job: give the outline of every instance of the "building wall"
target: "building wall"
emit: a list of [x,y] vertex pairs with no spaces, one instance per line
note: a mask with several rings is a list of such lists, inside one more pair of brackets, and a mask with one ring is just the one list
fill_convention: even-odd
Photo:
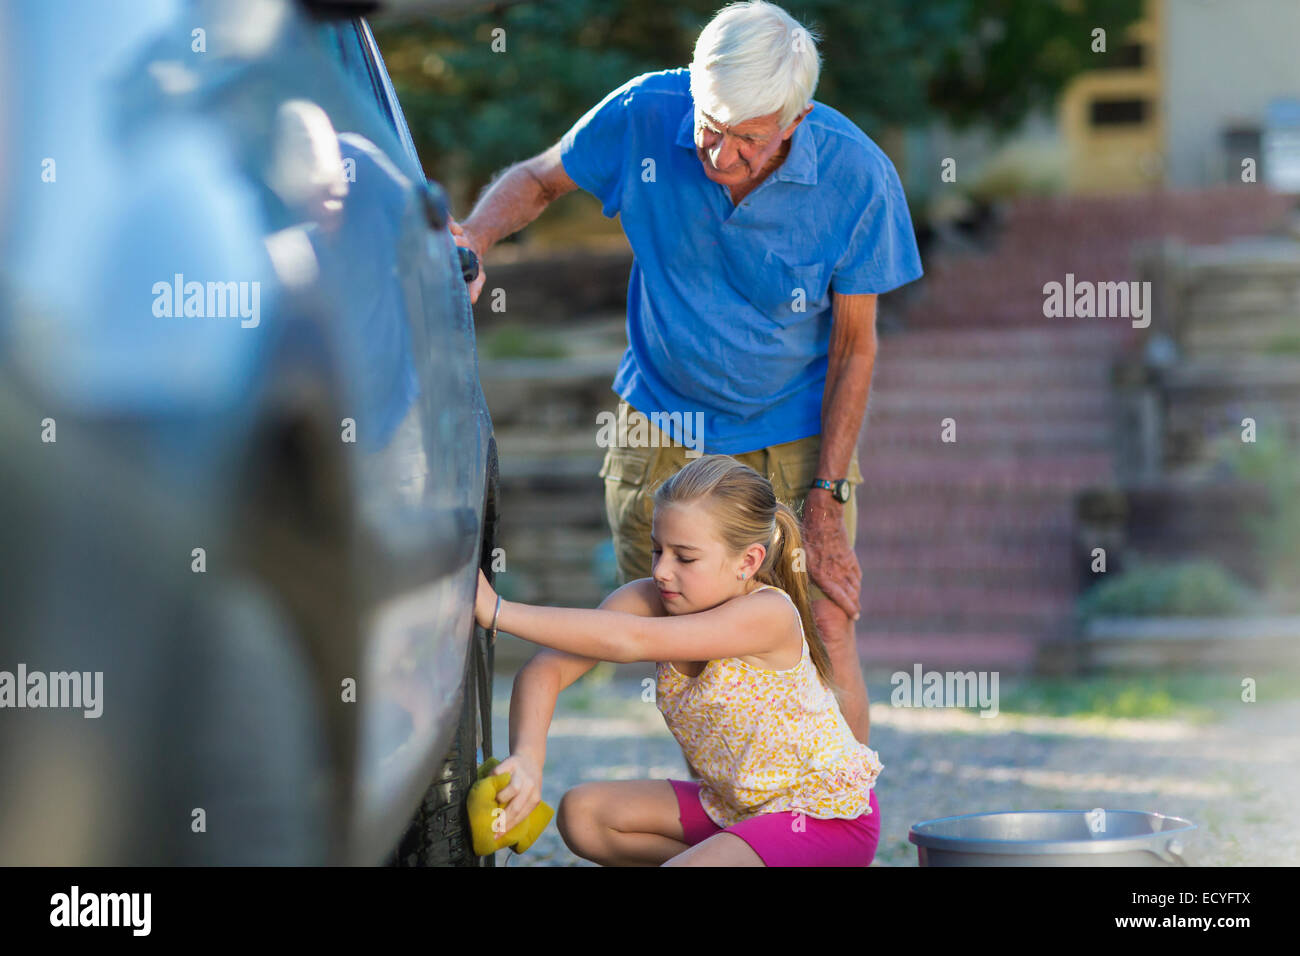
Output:
[[[958,157],[958,181],[966,185],[1000,166],[1025,169],[1020,178],[1031,179],[1054,162],[1050,156],[1053,141],[1059,143],[1066,190],[1084,194],[1121,194],[1168,187],[1189,189],[1240,178],[1242,157],[1253,152],[1261,183],[1268,177],[1264,146],[1251,134],[1262,130],[1269,101],[1288,99],[1300,102],[1300,0],[1146,0],[1144,16],[1121,36],[1107,36],[1107,54],[1111,64],[1124,61],[1121,52],[1126,44],[1139,44],[1143,53],[1140,67],[1091,69],[1074,78],[1062,92],[1053,116],[1030,117],[1021,129],[1007,137],[995,137],[982,128],[958,134],[939,122],[930,127],[909,129],[901,171],[910,194],[922,198],[950,194],[938,181],[939,162],[946,156]],[[1128,122],[1099,122],[1094,110],[1119,107],[1126,101],[1144,103],[1140,120]],[[1299,156],[1288,163],[1292,183],[1300,180]],[[1294,124],[1287,143],[1300,143],[1300,124]],[[1227,143],[1224,133],[1234,129],[1245,131]]]
[[[1139,44],[1142,52],[1142,65],[1132,68],[1110,68],[1085,71],[1068,84],[1059,101],[1059,123],[1068,154],[1068,181],[1071,191],[1082,193],[1118,193],[1148,189],[1161,183],[1164,120],[1162,71],[1166,56],[1162,41],[1162,14],[1168,0],[1147,0],[1145,15],[1121,37],[1107,36],[1107,52],[1094,54],[1099,58],[1118,59],[1125,44]],[[1093,115],[1097,104],[1121,105],[1127,102],[1141,103],[1142,115],[1138,121],[1102,123]]]
[[1224,129],[1231,126],[1262,126],[1267,103],[1274,98],[1300,97],[1300,0],[1164,0],[1166,63],[1164,84],[1166,103],[1165,139],[1166,183],[1186,188],[1225,180],[1229,175],[1239,175],[1241,155],[1227,155],[1221,143]]

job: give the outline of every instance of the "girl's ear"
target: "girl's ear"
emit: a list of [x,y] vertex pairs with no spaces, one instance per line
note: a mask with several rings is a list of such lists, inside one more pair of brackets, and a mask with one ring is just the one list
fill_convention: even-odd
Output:
[[746,551],[743,557],[741,569],[744,573],[747,580],[753,578],[765,559],[767,549],[761,544],[753,544]]

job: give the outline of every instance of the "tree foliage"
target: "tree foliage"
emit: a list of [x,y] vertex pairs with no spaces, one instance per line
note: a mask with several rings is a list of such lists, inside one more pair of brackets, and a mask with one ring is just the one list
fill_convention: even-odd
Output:
[[[477,187],[502,167],[542,151],[607,93],[638,73],[688,65],[697,33],[721,6],[720,0],[689,0],[663,5],[634,0],[541,0],[505,5],[378,32],[378,38],[429,173],[440,180],[460,177]],[[960,127],[982,122],[1002,131],[1013,127],[1034,107],[1048,107],[1073,74],[1102,64],[1120,48],[1124,28],[1139,18],[1143,0],[803,0],[785,8],[819,35],[824,68],[815,98],[840,110],[875,138],[890,126],[908,126],[942,118]],[[1094,29],[1106,30],[1107,54],[1092,52]]]

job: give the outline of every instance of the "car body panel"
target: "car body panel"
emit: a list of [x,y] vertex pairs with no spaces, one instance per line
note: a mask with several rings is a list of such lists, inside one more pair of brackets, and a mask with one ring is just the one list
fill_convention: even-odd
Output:
[[[356,528],[346,585],[358,611],[358,625],[330,635],[299,633],[296,653],[316,683],[323,708],[349,708],[346,764],[352,800],[343,831],[328,834],[330,861],[378,863],[402,833],[451,740],[471,633],[491,424],[478,380],[472,317],[450,234],[429,227],[423,174],[373,38],[363,21],[311,22],[288,0],[55,2],[10,12],[0,58],[11,57],[0,83],[22,82],[23,95],[5,116],[19,169],[36,171],[0,185],[0,204],[8,218],[0,280],[0,371],[33,408],[45,408],[102,459],[129,458],[134,489],[113,489],[112,500],[173,500],[178,513],[198,512],[213,572],[238,520],[253,436],[303,394],[325,396],[307,407],[345,469],[349,518]],[[188,637],[156,622],[152,638],[124,629],[121,604],[148,599],[120,592],[96,597],[104,638],[144,647],[169,640],[183,648]],[[127,753],[126,728],[157,708],[157,701],[121,702],[128,713],[84,731],[68,724],[66,744],[83,750],[100,737]],[[10,645],[37,655],[48,642],[73,657],[97,635],[61,633],[57,620],[36,615]],[[125,832],[141,803],[115,774],[86,771],[85,792],[102,794]],[[75,536],[43,542],[6,540],[5,549],[45,554],[50,578],[67,574]],[[124,653],[117,686],[145,686],[124,670],[140,657]],[[214,725],[201,732],[218,738],[227,714],[207,713]],[[55,180],[41,181],[44,160],[54,159]],[[118,544],[147,551],[159,543],[147,539]],[[40,446],[5,451],[10,457],[40,454]],[[169,579],[169,587],[202,589],[200,584]]]

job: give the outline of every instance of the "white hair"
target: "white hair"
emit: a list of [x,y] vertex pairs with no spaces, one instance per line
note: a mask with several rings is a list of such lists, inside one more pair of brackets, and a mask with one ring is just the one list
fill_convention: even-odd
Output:
[[820,57],[815,43],[819,38],[775,4],[754,0],[730,4],[718,12],[699,34],[690,67],[690,91],[697,106],[725,126],[732,126],[753,118],[777,113],[782,131],[811,103],[820,73]]

